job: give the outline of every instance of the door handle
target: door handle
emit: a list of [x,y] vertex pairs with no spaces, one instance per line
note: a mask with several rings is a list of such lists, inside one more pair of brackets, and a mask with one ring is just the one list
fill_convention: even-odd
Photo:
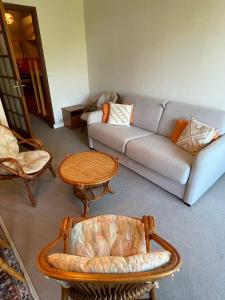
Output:
[[18,90],[19,97],[22,97],[23,93],[23,91],[22,87],[26,85],[22,85],[19,81],[15,81],[15,85],[12,87]]
[[25,87],[27,85],[23,84],[20,84],[22,85],[14,85],[13,88],[17,88],[20,89],[20,87]]

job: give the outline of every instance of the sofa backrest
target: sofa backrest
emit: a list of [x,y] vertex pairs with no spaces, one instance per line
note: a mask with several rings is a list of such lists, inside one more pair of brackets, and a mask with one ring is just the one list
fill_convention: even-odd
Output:
[[153,98],[148,98],[133,96],[127,96],[123,99],[123,103],[129,104],[133,104],[134,105],[133,116],[133,125],[143,129],[148,130],[153,132],[157,132],[158,127],[161,116],[166,102],[165,101]]
[[189,119],[194,118],[201,122],[202,122],[211,126],[216,127],[221,135],[225,133],[225,111],[211,108],[184,103],[178,102],[167,102],[162,114],[158,129],[158,134],[165,136],[170,137],[175,125],[176,119]]

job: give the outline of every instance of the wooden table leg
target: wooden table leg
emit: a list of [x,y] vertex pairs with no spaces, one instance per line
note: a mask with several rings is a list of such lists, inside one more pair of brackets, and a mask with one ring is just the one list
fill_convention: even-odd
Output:
[[89,200],[87,199],[85,199],[84,206],[84,210],[83,217],[88,217],[89,211]]
[[90,214],[89,213],[90,205],[94,202],[103,198],[108,192],[113,193],[115,193],[114,192],[109,185],[109,181],[102,184],[101,185],[103,188],[102,192],[97,195],[95,195],[93,190],[92,189],[98,188],[98,185],[94,186],[76,185],[74,187],[74,195],[79,199],[82,201],[84,207],[83,216],[86,217]]
[[[74,185],[74,192],[76,188],[78,188],[82,195],[82,198],[80,199],[83,203],[84,208],[83,217],[87,217],[89,213],[90,201],[89,197],[84,187],[84,186],[75,187]],[[75,192],[74,193],[75,195]]]
[[115,193],[113,189],[109,186],[108,185],[108,189],[109,193],[115,194],[113,193]]

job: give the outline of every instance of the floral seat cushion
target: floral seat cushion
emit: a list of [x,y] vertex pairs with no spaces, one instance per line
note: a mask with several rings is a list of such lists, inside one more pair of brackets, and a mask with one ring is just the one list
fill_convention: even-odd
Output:
[[106,215],[91,218],[78,223],[72,228],[70,236],[70,247],[69,254],[88,257],[101,256],[99,257],[108,256],[128,256],[146,253],[146,247],[144,227],[143,223],[139,220],[124,216]]
[[[25,174],[31,174],[39,171],[47,164],[50,159],[50,154],[47,152],[42,150],[38,150],[23,152],[19,153],[19,148],[18,143],[16,138],[11,131],[7,128],[3,126],[0,126],[0,158],[13,158],[15,159],[20,163]],[[0,168],[0,174],[5,175],[11,174],[2,168]],[[16,169],[14,165],[7,162],[4,163],[4,164],[14,169]]]
[[110,256],[106,257],[95,257],[91,258],[72,255],[55,253],[48,256],[49,263],[55,268],[73,272],[102,273],[130,273],[135,272],[150,271],[166,265],[170,260],[171,254],[166,251],[159,251],[155,252],[135,255],[127,257]]
[[16,158],[21,165],[23,170],[25,173],[26,174],[31,174],[39,171],[48,163],[50,159],[50,155],[48,152],[41,150],[32,150],[34,151],[20,152]]
[[15,137],[9,129],[3,126],[0,126],[0,158],[13,157],[17,156],[19,152],[19,148],[16,137]]
[[166,251],[159,251],[146,253],[146,247],[144,225],[141,221],[130,217],[110,215],[103,215],[78,222],[72,229],[70,235],[70,247],[69,254],[54,253],[48,256],[49,263],[56,268],[68,271],[95,273],[127,273],[134,272],[149,271],[165,265],[170,261],[171,254]]

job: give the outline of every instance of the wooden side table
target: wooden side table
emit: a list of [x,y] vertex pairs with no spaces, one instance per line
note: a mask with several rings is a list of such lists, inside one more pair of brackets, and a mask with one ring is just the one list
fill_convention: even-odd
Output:
[[83,215],[84,217],[88,216],[90,204],[104,197],[108,192],[113,192],[109,186],[109,181],[116,175],[119,165],[118,159],[116,159],[109,155],[105,153],[93,151],[91,152],[83,152],[75,154],[69,155],[63,160],[59,167],[59,175],[61,179],[65,182],[70,184],[74,186],[74,195],[82,201],[84,206],[84,211]]
[[66,107],[63,107],[62,110],[64,126],[65,126],[71,129],[74,128],[81,127],[81,121],[80,117],[83,112],[84,108],[84,105],[80,104],[79,105],[75,105]]

